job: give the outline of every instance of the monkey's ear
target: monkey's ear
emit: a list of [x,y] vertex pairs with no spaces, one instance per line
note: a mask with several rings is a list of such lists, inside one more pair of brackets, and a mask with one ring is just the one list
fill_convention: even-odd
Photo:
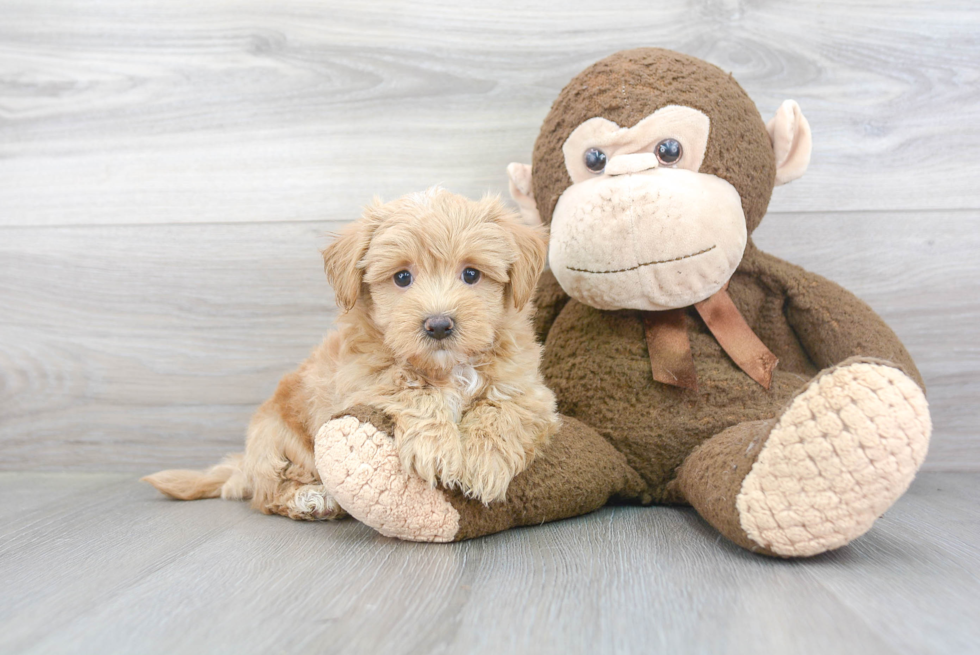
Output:
[[521,216],[527,225],[541,225],[541,220],[533,195],[532,170],[530,165],[518,163],[511,163],[506,167],[509,180],[509,189],[511,196],[519,206]]
[[375,222],[371,220],[372,208],[366,210],[365,215],[347,226],[333,242],[322,251],[325,272],[329,282],[334,290],[337,304],[346,312],[353,308],[359,295],[364,271],[359,265],[369,246]]
[[792,100],[785,100],[766,126],[774,149],[776,164],[776,185],[781,185],[801,177],[808,167],[812,148],[812,137],[810,127],[798,104]]
[[517,257],[509,272],[509,283],[511,294],[515,306],[519,311],[530,301],[534,294],[539,279],[543,271],[547,255],[547,242],[540,227],[523,225],[515,221],[511,226],[511,231],[517,250]]

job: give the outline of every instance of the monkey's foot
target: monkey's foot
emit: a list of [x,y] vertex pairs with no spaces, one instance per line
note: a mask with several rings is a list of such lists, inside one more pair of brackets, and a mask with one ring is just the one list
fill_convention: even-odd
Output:
[[740,524],[748,538],[776,555],[787,557],[810,556],[839,547],[865,533],[876,519],[905,492],[925,457],[932,427],[925,396],[916,383],[898,369],[877,361],[853,360],[819,374],[792,402],[778,419],[743,483],[735,502]]
[[421,479],[404,473],[391,434],[392,426],[384,415],[369,408],[357,407],[323,425],[315,437],[315,453],[316,465],[324,487],[350,515],[386,536],[412,541],[451,542],[459,531],[460,515],[449,502],[441,489],[434,488]]

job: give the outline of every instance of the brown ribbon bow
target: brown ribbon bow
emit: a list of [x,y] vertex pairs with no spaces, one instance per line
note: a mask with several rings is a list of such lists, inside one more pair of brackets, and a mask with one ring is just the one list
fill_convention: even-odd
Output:
[[[742,370],[766,389],[770,388],[772,376],[778,360],[754,333],[727,293],[727,283],[724,288],[705,300],[694,305],[706,325],[723,349]],[[686,308],[644,313],[645,333],[654,380],[659,382],[692,390],[698,390],[697,376],[691,351],[686,322]]]

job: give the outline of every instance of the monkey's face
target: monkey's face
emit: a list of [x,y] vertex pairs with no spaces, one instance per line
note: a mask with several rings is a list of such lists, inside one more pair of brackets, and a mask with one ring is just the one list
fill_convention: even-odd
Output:
[[703,113],[687,106],[665,106],[627,130],[604,118],[592,118],[577,126],[561,148],[572,184],[561,194],[551,217],[550,264],[556,279],[571,297],[599,309],[635,309],[656,311],[688,306],[705,299],[721,289],[740,263],[748,238],[740,194],[726,179],[699,172],[707,146],[711,120]]

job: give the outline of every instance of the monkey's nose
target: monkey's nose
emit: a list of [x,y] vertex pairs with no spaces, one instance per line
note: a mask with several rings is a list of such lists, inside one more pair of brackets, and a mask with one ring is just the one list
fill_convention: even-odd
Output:
[[438,340],[444,339],[450,336],[454,326],[452,319],[449,316],[443,315],[429,317],[424,321],[423,326],[428,337]]
[[606,174],[612,176],[635,173],[637,173],[657,167],[659,163],[654,153],[634,153],[614,156],[607,163],[605,169]]

